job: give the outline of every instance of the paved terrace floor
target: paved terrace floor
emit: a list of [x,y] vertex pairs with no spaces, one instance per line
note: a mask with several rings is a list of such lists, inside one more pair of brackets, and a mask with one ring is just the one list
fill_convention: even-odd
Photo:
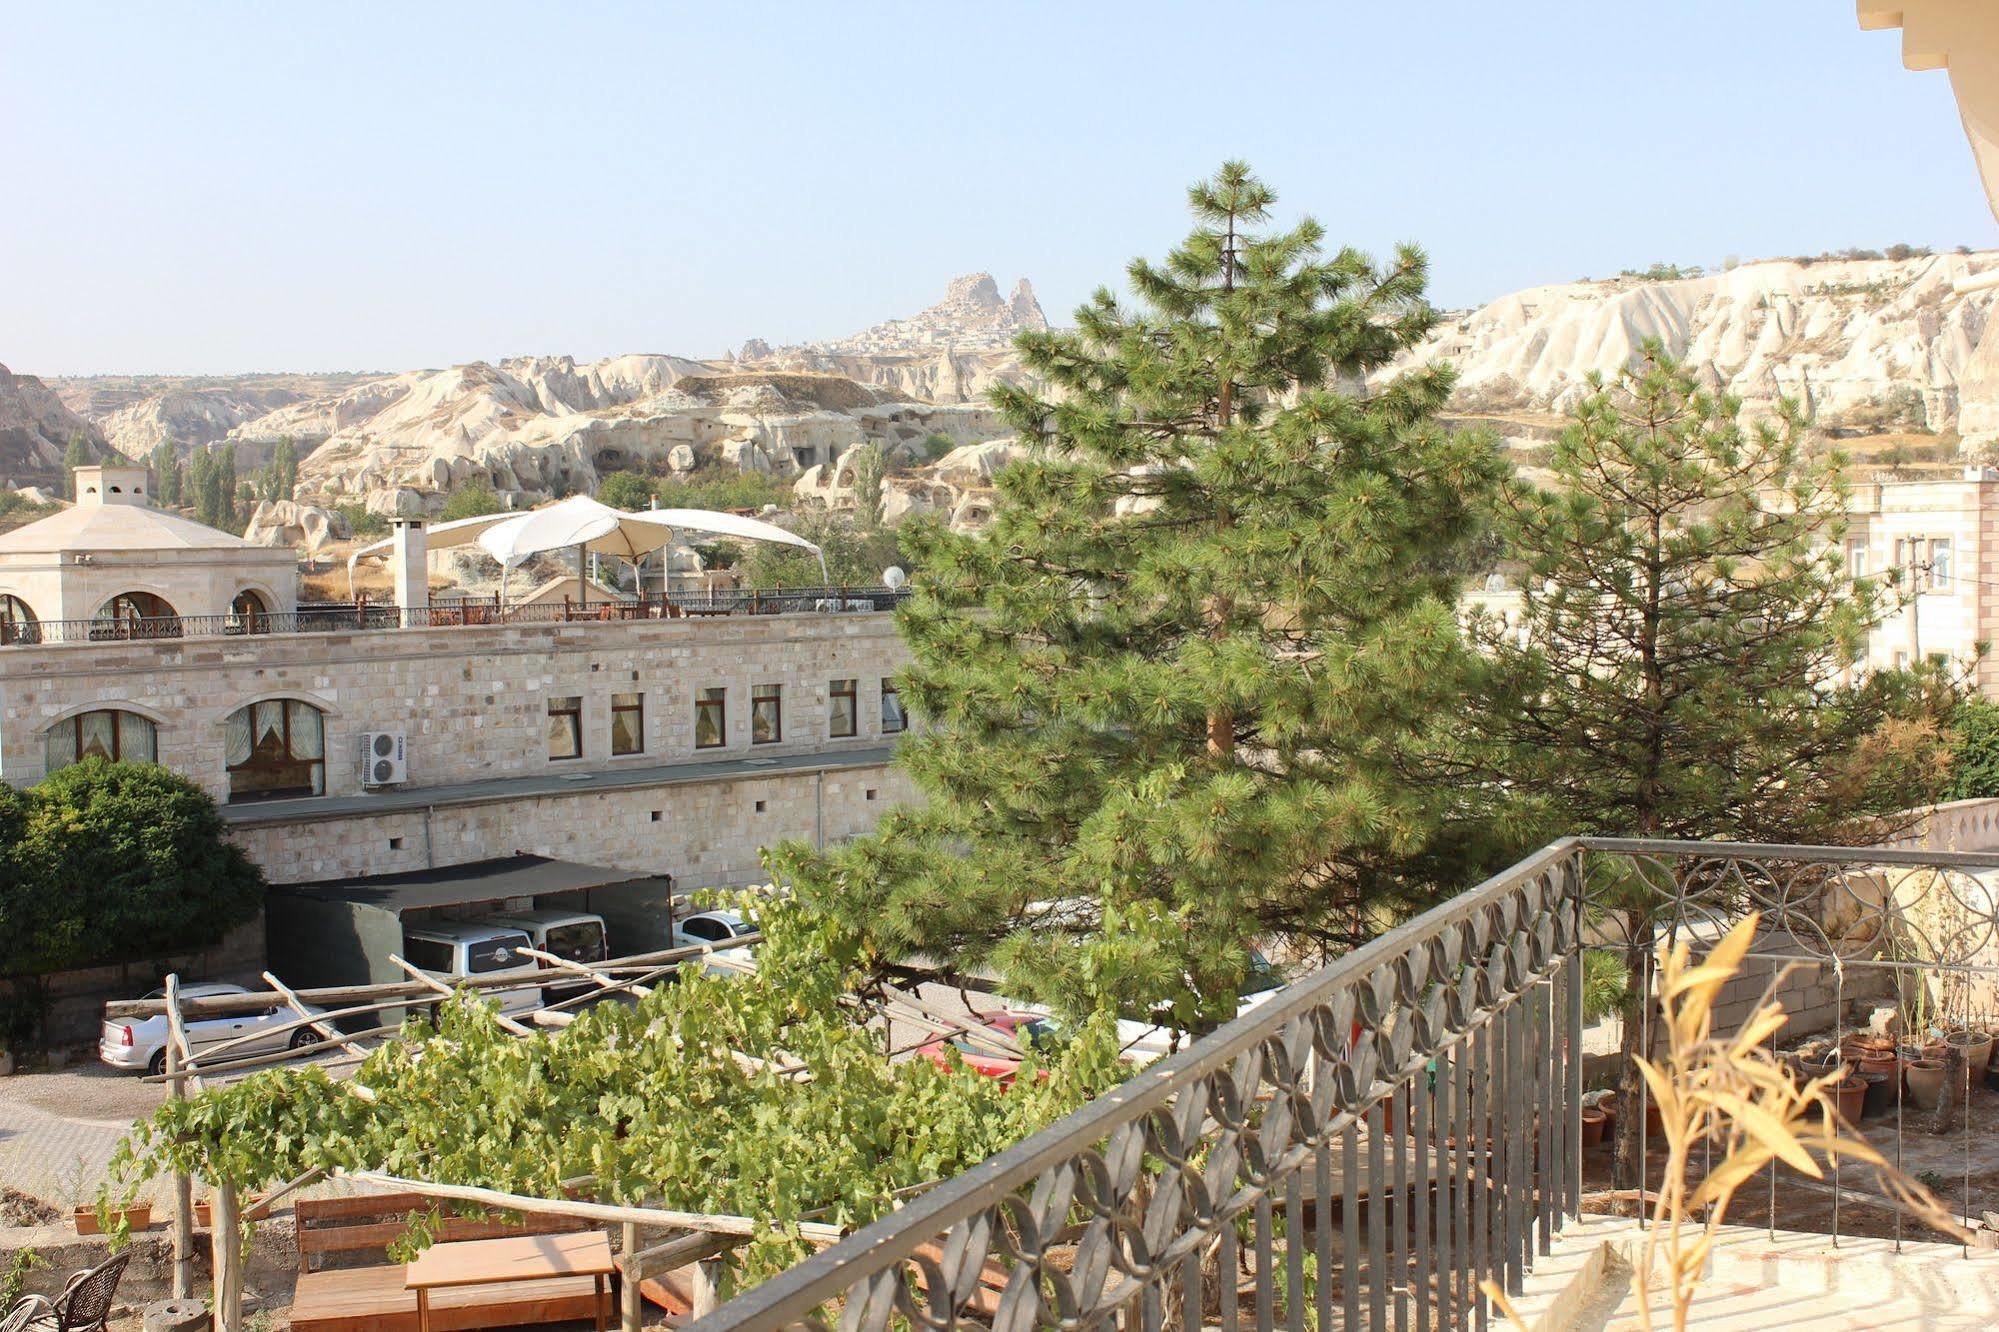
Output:
[[832,772],[885,765],[893,756],[892,744],[812,754],[726,759],[620,768],[571,774],[547,775],[403,788],[345,797],[314,797],[223,806],[221,813],[226,824],[245,825],[366,816],[436,806],[478,804],[529,798],[703,783],[718,780],[816,772]]

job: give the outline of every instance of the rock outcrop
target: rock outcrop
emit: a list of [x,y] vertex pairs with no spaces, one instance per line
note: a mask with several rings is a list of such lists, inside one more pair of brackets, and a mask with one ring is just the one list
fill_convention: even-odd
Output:
[[245,540],[254,545],[269,547],[294,547],[314,554],[330,541],[351,539],[354,534],[350,523],[344,514],[317,506],[289,501],[262,501],[253,510],[243,535]]
[[60,493],[63,489],[63,460],[70,438],[81,431],[97,454],[106,446],[100,429],[71,410],[54,391],[33,375],[16,375],[0,364],[0,484],[10,488],[40,485]]
[[142,376],[98,376],[55,380],[51,385],[71,408],[97,423],[109,443],[130,458],[144,458],[162,441],[172,439],[185,450],[229,439],[239,443],[238,467],[262,465],[279,436],[290,433],[300,450],[307,449],[329,432],[278,428],[265,433],[244,433],[241,428],[297,405],[338,397],[356,386],[378,381],[381,377],[351,374],[311,375],[263,374],[234,377]]
[[1905,260],[1758,261],[1707,275],[1663,281],[1622,278],[1525,289],[1450,319],[1405,365],[1447,359],[1459,371],[1455,407],[1472,412],[1560,412],[1586,393],[1589,374],[1612,375],[1634,360],[1646,338],[1657,338],[1711,385],[1736,394],[1752,411],[1768,411],[1781,396],[1796,399],[1819,425],[1836,429],[1960,430],[1971,443],[1999,432],[1999,376],[1981,382],[1972,361],[1987,333],[1998,290],[1958,290],[1959,283],[1999,267],[1999,253],[1929,255]]

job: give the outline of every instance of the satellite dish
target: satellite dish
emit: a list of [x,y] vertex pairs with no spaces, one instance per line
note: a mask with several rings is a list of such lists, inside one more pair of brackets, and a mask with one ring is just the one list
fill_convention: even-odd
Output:
[[898,566],[891,566],[883,572],[882,579],[883,585],[892,590],[899,590],[907,584],[908,577],[904,570]]

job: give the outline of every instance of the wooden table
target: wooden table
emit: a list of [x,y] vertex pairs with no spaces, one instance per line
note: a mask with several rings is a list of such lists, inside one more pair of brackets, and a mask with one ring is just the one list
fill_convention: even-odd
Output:
[[430,1332],[428,1292],[433,1288],[484,1285],[586,1275],[596,1278],[596,1329],[605,1332],[609,1310],[607,1278],[616,1270],[607,1234],[600,1231],[579,1232],[434,1244],[405,1266],[405,1285],[416,1292],[419,1332]]

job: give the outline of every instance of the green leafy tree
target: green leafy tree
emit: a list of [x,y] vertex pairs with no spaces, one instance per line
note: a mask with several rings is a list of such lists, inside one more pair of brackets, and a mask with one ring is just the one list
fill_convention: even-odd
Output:
[[648,507],[654,496],[652,482],[647,478],[632,471],[620,471],[609,474],[600,483],[597,495],[599,501],[613,508],[629,511],[643,510]]
[[1949,731],[1951,754],[1949,782],[1942,794],[1945,800],[1989,798],[1999,795],[1999,706],[1975,694],[1960,701],[1950,717]]
[[72,501],[77,498],[74,472],[76,468],[90,465],[97,460],[84,431],[73,431],[68,438],[63,460],[63,494]]
[[189,781],[157,765],[91,759],[61,769],[23,794],[8,788],[0,806],[0,973],[32,974],[144,958],[213,945],[229,930],[256,917],[265,881],[255,865],[229,840],[212,797]]
[[219,526],[219,479],[216,456],[212,450],[202,446],[191,455],[188,483],[188,497],[195,512],[196,520],[210,526]]
[[976,537],[924,526],[912,540],[923,569],[900,621],[913,655],[900,689],[924,724],[902,743],[900,761],[926,797],[922,807],[890,812],[876,833],[826,856],[789,846],[781,864],[806,892],[866,925],[889,955],[926,954],[1001,976],[1010,990],[1062,1005],[1084,990],[1094,942],[1116,935],[1119,1003],[1168,1005],[1179,1024],[1231,1015],[1252,944],[1271,938],[1313,950],[1343,949],[1464,876],[1456,857],[1484,852],[1431,765],[1459,716],[1472,661],[1458,632],[1449,557],[1474,534],[1502,470],[1489,439],[1450,433],[1436,419],[1453,380],[1440,366],[1394,376],[1373,392],[1353,387],[1433,328],[1421,252],[1405,246],[1386,267],[1349,248],[1327,255],[1316,221],[1265,231],[1274,194],[1240,163],[1189,190],[1197,228],[1163,263],[1133,262],[1131,306],[1102,289],[1078,312],[1075,332],[1025,332],[1017,341],[1028,369],[1052,396],[1014,386],[995,390],[993,400],[1036,451],[999,474],[992,525]]
[[171,438],[165,438],[155,445],[149,456],[148,463],[152,476],[153,498],[162,505],[169,505],[174,502],[169,495],[177,463],[175,445]]
[[[1864,845],[1898,829],[1892,814],[1931,797],[1939,761],[1939,721],[1954,692],[1937,674],[1856,671],[1866,633],[1890,605],[1890,588],[1848,577],[1841,558],[1846,488],[1838,457],[1808,454],[1799,412],[1788,405],[1774,422],[1744,427],[1737,402],[1701,391],[1689,373],[1652,344],[1638,367],[1583,400],[1548,458],[1549,486],[1517,482],[1506,491],[1497,526],[1512,556],[1523,563],[1524,605],[1517,625],[1474,619],[1472,633],[1493,666],[1477,757],[1494,783],[1525,794],[1546,832]],[[1635,882],[1623,894],[1628,966],[1635,972],[1651,953],[1654,895]],[[1635,1054],[1644,990],[1631,988],[1624,1028]],[[1620,1162],[1631,1165],[1637,1116],[1620,1129]]]
[[807,513],[790,524],[793,531],[820,547],[826,563],[823,575],[819,558],[801,548],[766,542],[745,543],[730,564],[716,567],[735,567],[742,587],[759,590],[817,586],[830,579],[833,585],[852,587],[879,585],[885,570],[892,566],[910,567],[900,542],[904,528],[864,530],[847,514]]
[[498,513],[504,509],[489,479],[481,476],[472,478],[450,491],[439,517],[446,521]]
[[337,511],[347,518],[354,535],[358,538],[376,538],[388,535],[390,531],[388,520],[381,515],[368,510],[364,504],[350,503],[337,506]]
[[273,465],[277,472],[278,492],[277,498],[288,501],[295,499],[298,473],[298,458],[295,441],[289,434],[281,436],[275,451]]
[[186,463],[176,460],[169,469],[163,482],[165,502],[174,507],[187,506],[189,491],[188,469]]
[[225,444],[220,453],[217,472],[217,525],[229,530],[234,530],[241,524],[238,512],[239,488],[236,465],[236,449],[234,443]]
[[660,482],[658,493],[661,507],[721,510],[760,510],[769,505],[783,506],[791,499],[788,490],[768,474],[715,467],[682,479],[670,479]]

